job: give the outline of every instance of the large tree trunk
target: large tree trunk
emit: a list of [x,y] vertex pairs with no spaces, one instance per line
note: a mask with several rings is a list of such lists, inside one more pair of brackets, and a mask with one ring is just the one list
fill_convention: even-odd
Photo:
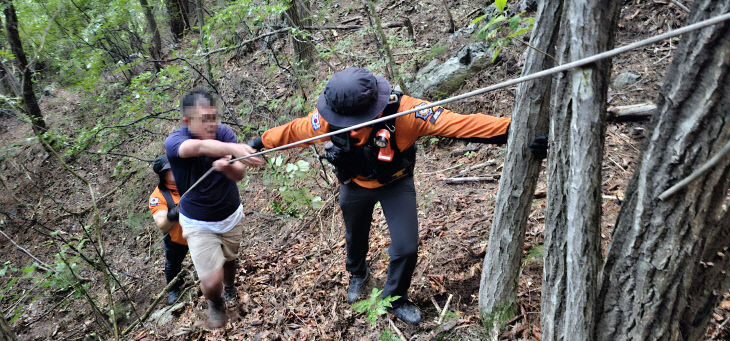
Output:
[[[730,141],[730,24],[725,23],[685,34],[675,55],[657,104],[657,113],[653,118],[649,142],[629,186],[625,202],[619,215],[604,268],[600,295],[597,337],[604,340],[629,339],[655,340],[700,339],[705,330],[709,316],[718,299],[716,295],[727,291],[728,260],[723,260],[705,268],[700,261],[711,260],[728,245],[728,230],[727,193],[730,182],[730,158],[726,156],[715,166],[677,193],[663,201],[657,198],[662,192],[697,169]],[[730,12],[730,0],[696,0],[693,11],[692,22]]]
[[185,29],[190,29],[190,26],[188,17],[187,0],[165,0],[165,3],[170,20],[171,31],[177,42],[178,41],[183,38]]
[[[315,46],[308,37],[292,34],[291,37],[294,50],[301,67],[300,69],[307,68],[313,61],[315,53]],[[306,19],[302,19],[302,17],[306,18],[309,17],[308,8],[308,3],[304,0],[290,0],[289,7],[286,11],[286,18],[290,25],[296,29],[303,30],[302,27],[310,25],[306,24],[311,20]]]
[[[570,71],[555,77],[551,104],[550,145],[547,173],[549,187],[546,218],[546,258],[544,269],[542,304],[542,340],[570,339],[575,340],[592,340],[595,321],[595,304],[598,291],[598,275],[600,260],[601,168],[606,116],[606,101],[611,61],[605,60],[591,65]],[[560,65],[605,51],[613,47],[613,36],[620,9],[620,1],[590,1],[567,0],[564,6],[559,37],[558,56]]]
[[[509,134],[503,174],[500,180],[486,254],[484,260],[480,283],[479,300],[479,308],[486,325],[490,328],[496,318],[509,318],[516,307],[516,294],[526,228],[534,193],[542,162],[534,158],[530,152],[528,145],[535,135],[547,135],[548,121],[549,92],[551,85],[551,78],[543,78],[523,83],[518,86]],[[558,31],[562,6],[562,1],[540,1],[535,27],[530,40],[530,45],[553,56]],[[535,73],[554,66],[553,59],[534,49],[529,49],[522,75]]]
[[[153,7],[149,5],[147,0],[139,0],[141,6],[144,10],[147,23],[148,27],[152,34],[152,42],[150,51],[153,59],[157,60],[161,60],[161,54],[162,48],[161,39],[157,24],[155,18],[154,19]],[[154,62],[155,68],[158,73],[160,71],[160,67],[159,62]]]
[[31,122],[34,133],[41,139],[43,139],[43,135],[47,130],[46,124],[43,117],[33,89],[32,75],[18,32],[18,23],[15,9],[10,0],[1,0],[5,5],[4,13],[5,15],[5,25],[10,46],[15,58],[16,65],[22,71],[22,94],[24,105]]

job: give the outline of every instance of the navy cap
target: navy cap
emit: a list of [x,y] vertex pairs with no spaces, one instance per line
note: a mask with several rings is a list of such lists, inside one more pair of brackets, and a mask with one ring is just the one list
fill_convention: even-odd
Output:
[[156,174],[161,175],[165,170],[169,170],[170,168],[170,164],[166,155],[161,155],[154,160],[153,165],[153,170]]
[[324,90],[317,100],[316,107],[324,119],[329,123],[338,127],[347,127],[371,120],[377,117],[386,108],[391,92],[390,84],[385,78],[373,75],[369,70],[361,68],[348,68],[334,74],[328,82]]

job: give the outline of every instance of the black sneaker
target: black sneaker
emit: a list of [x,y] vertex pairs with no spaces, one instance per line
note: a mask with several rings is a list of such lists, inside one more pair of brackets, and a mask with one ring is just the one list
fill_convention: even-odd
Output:
[[178,299],[180,294],[179,290],[170,290],[168,293],[168,297],[167,304],[169,305],[173,305]]
[[225,285],[224,284],[224,288],[223,297],[225,301],[233,301],[238,298],[237,291],[234,285],[229,286]]
[[365,286],[367,282],[369,275],[369,268],[366,268],[366,273],[362,276],[357,276],[353,275],[350,280],[347,293],[347,300],[350,304],[356,302],[362,293]]
[[388,309],[392,313],[400,320],[413,325],[416,325],[422,321],[422,317],[420,309],[416,305],[406,299],[403,303],[399,303]]

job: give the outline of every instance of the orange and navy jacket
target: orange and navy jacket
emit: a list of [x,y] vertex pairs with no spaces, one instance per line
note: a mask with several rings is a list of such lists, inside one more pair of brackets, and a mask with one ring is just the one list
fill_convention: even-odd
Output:
[[[439,106],[436,106],[395,118],[396,144],[399,151],[404,151],[413,145],[420,136],[438,136],[460,138],[490,138],[506,134],[511,119],[507,117],[497,117],[481,114],[462,115]],[[266,148],[272,148],[324,134],[330,131],[329,126],[316,109],[305,117],[298,118],[286,124],[268,130],[262,134],[262,142]],[[429,104],[427,101],[403,95],[397,112],[401,112]],[[372,127],[365,127],[350,132],[350,137],[358,141],[356,145],[364,145],[371,134]],[[377,188],[383,186],[379,181],[356,177],[352,180],[359,185],[366,188]],[[328,137],[310,142],[309,144],[327,141]]]
[[[155,189],[152,193],[149,198],[148,206],[153,216],[161,211],[168,211],[167,202],[160,190],[159,187],[155,187]],[[186,239],[182,237],[182,231],[180,223],[175,223],[175,224],[169,233],[172,241],[178,244],[187,245]],[[180,199],[180,195],[177,190],[176,186],[167,185],[174,203],[178,204]]]

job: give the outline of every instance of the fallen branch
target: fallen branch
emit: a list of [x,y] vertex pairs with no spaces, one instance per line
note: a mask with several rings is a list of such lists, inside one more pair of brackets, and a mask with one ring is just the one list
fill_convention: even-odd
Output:
[[649,103],[631,104],[633,105],[619,106],[609,107],[607,110],[608,115],[608,119],[614,121],[620,121],[636,119],[642,119],[648,117],[652,115],[656,109],[656,105],[653,103],[647,102]]
[[224,52],[239,48],[256,41],[269,36],[278,34],[289,30],[289,27],[283,27],[271,32],[265,33],[251,39],[242,42],[234,46],[224,47],[209,51],[203,54],[195,55],[197,57],[205,57],[215,53]]
[[471,177],[459,177],[447,178],[443,178],[443,181],[447,184],[455,184],[471,182],[496,182],[500,179],[500,175],[491,175],[493,176]]
[[449,294],[449,297],[448,297],[443,309],[442,310],[439,317],[437,324],[441,324],[443,321],[446,311],[448,311],[449,305],[453,296],[452,294]]
[[458,173],[458,175],[463,175],[474,170],[487,166],[493,166],[497,164],[498,163],[494,160],[490,159],[485,162],[470,166],[463,170]]
[[159,292],[151,304],[141,317],[140,317],[127,327],[120,335],[125,335],[132,331],[137,325],[145,321],[149,317],[156,306],[162,298],[166,292],[170,290],[173,286],[189,272],[190,266],[189,264],[186,268],[182,269],[174,279],[168,283],[166,287]]
[[406,341],[408,340],[404,335],[395,325],[392,320],[393,319],[388,319],[390,326],[396,333],[402,341]]
[[670,1],[682,10],[687,13],[691,13],[690,9],[683,4],[677,0],[670,0]]
[[9,236],[4,232],[0,229],[0,234],[1,234],[6,238],[18,249],[27,255],[38,263],[38,268],[45,272],[51,271],[50,266],[39,259],[32,254],[27,250],[19,245]]

